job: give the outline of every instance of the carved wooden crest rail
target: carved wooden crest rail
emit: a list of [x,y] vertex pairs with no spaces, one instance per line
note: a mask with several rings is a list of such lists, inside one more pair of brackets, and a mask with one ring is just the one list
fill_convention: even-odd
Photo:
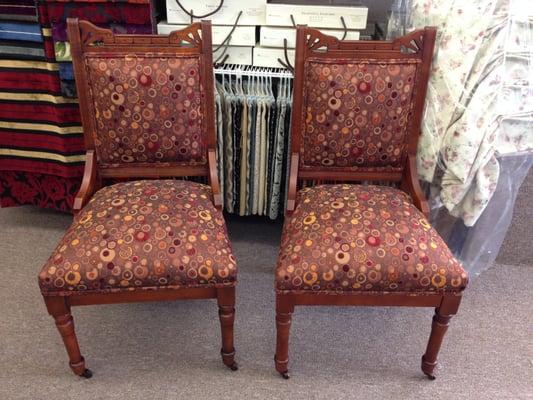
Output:
[[180,46],[188,45],[193,47],[200,48],[202,44],[201,31],[201,23],[195,23],[181,30],[171,32],[168,36],[164,35],[134,35],[114,34],[110,29],[100,28],[87,21],[79,21],[79,25],[81,36],[82,46],[123,45],[131,44],[145,46],[175,45]]
[[336,51],[344,50],[345,51],[378,51],[396,52],[407,55],[421,55],[424,44],[423,40],[425,31],[423,29],[414,31],[409,34],[391,41],[342,41],[333,36],[327,35],[315,29],[306,28],[306,46],[308,50],[313,52]]

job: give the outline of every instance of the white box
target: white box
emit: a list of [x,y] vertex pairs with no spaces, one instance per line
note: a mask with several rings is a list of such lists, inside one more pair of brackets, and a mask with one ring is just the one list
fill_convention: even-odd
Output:
[[[296,32],[295,28],[263,26],[260,29],[260,45],[267,47],[284,47],[284,39],[287,39],[287,48],[295,48],[296,36]],[[344,30],[335,30],[321,29],[321,32],[327,35],[335,36],[340,39],[344,36]],[[359,40],[359,31],[350,30],[348,31],[345,40]]]
[[[246,46],[228,46],[225,55],[229,55],[225,62],[227,64],[253,65],[253,57],[252,55],[253,51],[253,47]],[[213,61],[215,61],[222,55],[224,51],[224,46],[217,51],[213,53]],[[224,55],[220,61],[225,57]],[[212,48],[215,50],[215,47]]]
[[268,3],[266,9],[266,25],[283,26],[292,26],[290,15],[293,15],[296,24],[304,24],[311,27],[343,29],[343,26],[340,17],[344,18],[346,25],[348,29],[363,29],[366,27],[368,7],[326,6],[299,5],[289,4],[278,4]]
[[[279,48],[264,47],[260,46],[255,46],[253,49],[253,66],[263,67],[284,68],[278,61],[279,57],[284,63],[285,61],[284,50]],[[287,55],[292,66],[294,66],[295,50],[287,50]]]
[[[233,25],[241,9],[243,12],[239,20],[239,25],[264,25],[266,12],[266,0],[248,0],[244,1],[238,0],[224,0],[221,9],[214,14],[202,19],[209,19],[213,24],[228,25]],[[181,5],[188,10],[193,10],[195,15],[203,15],[213,11],[219,6],[221,0],[180,0]],[[167,18],[169,23],[190,24],[190,16],[180,8],[176,0],[166,0]]]
[[[231,36],[229,44],[235,46],[254,46],[256,42],[255,38],[256,26],[237,26]],[[212,25],[212,36],[213,44],[217,45],[222,43],[232,29],[232,26],[216,25]],[[168,34],[173,31],[183,29],[189,25],[185,24],[170,24],[166,21],[163,21],[157,24],[157,30],[159,34]]]

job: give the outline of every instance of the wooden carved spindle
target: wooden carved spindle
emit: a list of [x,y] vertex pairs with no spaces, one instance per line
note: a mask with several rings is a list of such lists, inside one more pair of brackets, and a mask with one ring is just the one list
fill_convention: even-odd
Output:
[[289,345],[289,337],[292,318],[292,314],[295,306],[288,302],[284,296],[278,295],[276,302],[276,327],[277,331],[275,361],[275,365],[276,369],[284,379],[289,379],[288,368],[288,361],[289,357],[288,353]]
[[234,359],[235,356],[234,339],[235,297],[235,288],[233,287],[217,289],[217,299],[219,310],[219,315],[221,327],[222,345],[221,352],[223,363],[233,371],[237,370],[238,366]]
[[425,354],[422,356],[421,369],[431,381],[435,379],[434,371],[438,363],[437,358],[445,334],[448,328],[450,320],[457,313],[461,298],[460,296],[448,297],[450,298],[445,297],[440,307],[436,308],[433,318],[430,336]]
[[92,372],[85,367],[85,361],[80,351],[78,341],[75,332],[73,317],[70,312],[62,315],[53,315],[58,330],[62,338],[69,357],[69,366],[76,375],[86,378],[92,378]]

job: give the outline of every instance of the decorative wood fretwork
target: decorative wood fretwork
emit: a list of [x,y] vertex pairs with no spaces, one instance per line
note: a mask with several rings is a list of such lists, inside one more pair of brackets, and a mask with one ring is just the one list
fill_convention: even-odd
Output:
[[309,28],[305,28],[306,38],[306,51],[322,53],[328,51],[341,51],[368,52],[375,55],[375,52],[384,52],[395,53],[399,55],[419,56],[423,52],[425,30],[423,29],[414,31],[409,34],[393,40],[384,41],[340,40],[336,37],[324,34],[317,29]]
[[331,47],[338,47],[339,41],[336,37],[324,34],[318,30],[312,29],[307,29],[307,38],[306,44],[309,50],[315,51],[316,50],[323,50],[328,49]]
[[79,25],[82,42],[82,46],[123,45],[129,45],[156,46],[167,45],[190,46],[200,48],[202,44],[201,33],[201,23],[195,23],[181,30],[174,31],[167,35],[133,35],[115,34],[109,29],[100,28],[87,21],[79,21]]
[[399,49],[403,53],[418,53],[422,52],[424,44],[424,30],[416,30],[407,35],[401,37],[394,40],[394,48]]

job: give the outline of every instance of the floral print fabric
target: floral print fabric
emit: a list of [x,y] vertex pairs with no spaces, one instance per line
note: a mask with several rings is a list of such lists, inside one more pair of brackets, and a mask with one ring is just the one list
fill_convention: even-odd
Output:
[[348,168],[389,167],[395,169],[402,169],[406,134],[412,108],[412,97],[418,60],[368,60],[353,62],[333,61],[309,61],[305,67],[304,111],[300,154],[303,166],[317,167],[324,166]]
[[87,59],[86,64],[94,103],[96,132],[95,143],[99,162],[107,165],[162,162],[190,165],[206,163],[206,142],[203,127],[203,105],[202,89],[199,73],[199,57],[166,58],[148,54],[143,57],[133,55],[122,58],[92,57]]
[[194,182],[171,180],[142,180],[115,184],[99,190],[75,218],[73,223],[40,273],[39,282],[43,295],[64,295],[142,289],[174,288],[235,285],[237,270],[222,214],[212,204],[210,187]]
[[414,292],[439,292],[462,291],[466,286],[468,279],[467,274],[435,230],[431,227],[421,212],[415,208],[407,194],[391,187],[352,185],[320,185],[299,190],[296,209],[285,221],[276,273],[276,287],[279,292],[287,291],[332,292],[365,291]]
[[426,103],[426,109],[418,151],[418,170],[422,179],[433,183],[438,190],[440,199],[451,214],[462,219],[467,226],[474,225],[492,197],[499,179],[500,169],[497,157],[516,153],[533,152],[533,80],[531,74],[531,21],[533,17],[533,8],[528,1],[493,0],[453,1],[419,0],[408,0],[405,9],[408,18],[405,28],[409,30],[429,25],[438,26],[438,32]]

